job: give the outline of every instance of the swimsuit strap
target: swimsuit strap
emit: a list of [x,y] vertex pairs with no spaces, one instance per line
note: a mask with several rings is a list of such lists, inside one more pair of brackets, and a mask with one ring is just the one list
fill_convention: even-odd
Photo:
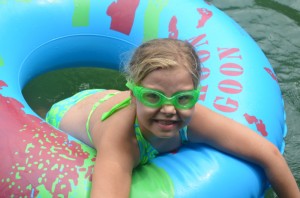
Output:
[[72,107],[87,97],[93,94],[105,91],[104,89],[91,89],[87,90],[84,90],[79,92],[72,96],[53,104],[49,111],[47,112],[45,120],[46,120],[46,122],[57,128],[59,128],[60,124],[62,119],[69,110]]
[[179,132],[182,145],[183,144],[187,143],[188,142],[187,127],[187,126],[184,127],[179,130]]
[[116,112],[125,107],[129,106],[131,102],[131,98],[129,97],[127,98],[121,102],[115,105],[107,112],[103,113],[101,117],[101,121],[104,121],[105,120]]
[[106,96],[95,103],[92,108],[88,116],[86,124],[86,131],[89,139],[91,143],[93,143],[90,132],[89,128],[90,120],[91,116],[95,110],[96,110],[99,105],[106,101],[110,98],[117,94],[118,93],[120,92],[114,92],[116,93],[111,93],[106,95]]

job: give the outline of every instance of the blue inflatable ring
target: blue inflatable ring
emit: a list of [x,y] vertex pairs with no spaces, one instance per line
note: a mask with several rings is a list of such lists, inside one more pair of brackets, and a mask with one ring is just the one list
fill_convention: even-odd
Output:
[[[283,152],[286,129],[284,108],[279,86],[272,68],[266,57],[257,45],[244,30],[231,19],[212,5],[200,0],[173,1],[165,0],[101,0],[69,0],[61,1],[33,0],[7,1],[0,1],[0,147],[1,155],[0,178],[0,197],[88,197],[91,185],[91,178],[95,156],[95,150],[49,125],[36,115],[24,100],[21,90],[28,81],[38,75],[54,69],[87,65],[118,69],[120,64],[120,54],[133,49],[144,41],[154,38],[169,37],[187,40],[195,46],[203,65],[203,73],[201,83],[203,87],[199,102],[215,111],[233,119],[253,129],[273,143]],[[259,167],[228,155],[202,144],[184,146],[177,152],[160,156],[147,165],[134,170],[131,192],[131,197],[263,197],[264,191],[268,185],[265,176]]]

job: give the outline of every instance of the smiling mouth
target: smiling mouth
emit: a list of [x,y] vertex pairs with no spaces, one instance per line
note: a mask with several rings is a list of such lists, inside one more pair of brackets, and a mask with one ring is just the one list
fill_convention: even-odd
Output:
[[168,120],[155,120],[155,124],[156,122],[160,128],[167,131],[175,129],[179,125],[180,121]]
[[156,120],[157,123],[164,125],[173,125],[179,123],[179,121],[169,120]]

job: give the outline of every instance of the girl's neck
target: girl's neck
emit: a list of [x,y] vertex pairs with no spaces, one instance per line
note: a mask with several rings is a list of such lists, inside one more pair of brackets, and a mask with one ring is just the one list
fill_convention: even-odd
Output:
[[177,149],[181,146],[181,142],[179,133],[179,131],[177,135],[171,138],[160,138],[154,135],[150,132],[146,130],[144,130],[140,127],[141,132],[144,138],[160,153],[164,153],[173,151]]

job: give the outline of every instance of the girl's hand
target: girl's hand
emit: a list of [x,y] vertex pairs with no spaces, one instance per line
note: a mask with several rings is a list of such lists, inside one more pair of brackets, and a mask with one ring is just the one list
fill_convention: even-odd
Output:
[[189,125],[189,130],[188,135],[191,142],[205,143],[225,152],[259,165],[263,168],[274,190],[279,197],[289,198],[300,198],[299,190],[296,182],[287,164],[278,149],[270,142],[249,128],[224,116],[216,113],[203,106],[197,104],[195,108],[195,113]]

